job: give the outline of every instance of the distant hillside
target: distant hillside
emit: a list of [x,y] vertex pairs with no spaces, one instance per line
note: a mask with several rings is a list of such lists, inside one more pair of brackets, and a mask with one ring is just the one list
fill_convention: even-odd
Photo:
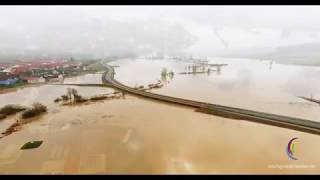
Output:
[[289,64],[306,65],[320,66],[320,43],[308,43],[306,44],[294,45],[288,46],[284,46],[278,47],[274,49],[268,48],[257,48],[257,50],[253,49],[248,49],[236,52],[228,53],[226,53],[222,56],[231,57],[249,58],[264,59],[272,59],[279,63],[285,64]]
[[304,44],[292,46],[286,46],[277,48],[274,52],[267,54],[264,56],[268,56],[280,63],[298,64],[307,65],[320,65],[320,43],[307,43],[309,44]]

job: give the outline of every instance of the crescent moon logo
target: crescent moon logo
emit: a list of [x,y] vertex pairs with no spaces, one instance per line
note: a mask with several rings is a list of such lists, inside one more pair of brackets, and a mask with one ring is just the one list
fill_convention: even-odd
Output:
[[286,152],[288,156],[291,160],[298,160],[297,158],[293,156],[295,152],[295,146],[294,141],[298,139],[296,136],[295,138],[293,138],[289,141],[287,146],[286,148]]

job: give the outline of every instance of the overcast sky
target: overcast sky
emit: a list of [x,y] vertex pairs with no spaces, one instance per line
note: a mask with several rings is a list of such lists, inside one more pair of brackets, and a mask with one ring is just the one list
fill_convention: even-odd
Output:
[[96,54],[97,56],[113,54],[129,53],[146,54],[155,52],[160,53],[178,54],[183,52],[196,55],[209,56],[222,52],[233,51],[245,49],[259,50],[261,48],[275,48],[281,46],[320,42],[318,31],[320,30],[320,6],[0,6],[0,53],[27,52],[43,52],[47,51],[58,53],[74,54],[81,53]]

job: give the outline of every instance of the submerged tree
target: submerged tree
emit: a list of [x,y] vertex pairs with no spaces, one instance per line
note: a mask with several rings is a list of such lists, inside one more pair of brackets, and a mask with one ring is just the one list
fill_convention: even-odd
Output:
[[163,68],[161,72],[161,80],[165,82],[167,81],[167,69],[165,68]]
[[67,88],[67,94],[68,98],[70,101],[71,104],[73,99],[74,101],[76,96],[77,97],[78,97],[78,93],[76,89],[72,88]]
[[173,79],[174,75],[174,72],[172,71],[171,70],[168,74],[170,79]]
[[167,74],[167,69],[165,68],[163,68],[161,74],[161,76],[166,76]]

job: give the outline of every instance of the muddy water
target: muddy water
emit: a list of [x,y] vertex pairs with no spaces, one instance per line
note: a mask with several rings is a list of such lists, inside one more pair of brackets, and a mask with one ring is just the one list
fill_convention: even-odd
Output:
[[[54,98],[64,93],[67,87],[61,86],[46,85],[44,86],[21,89],[13,94],[9,93],[0,95],[1,103],[7,102],[26,103],[36,100],[42,102],[49,107],[49,112],[40,117],[37,121],[24,126],[22,130],[0,140],[0,173],[30,173],[34,174],[45,173],[69,174],[108,173],[264,173],[319,173],[320,159],[318,153],[320,137],[315,135],[243,121],[232,120],[196,112],[191,108],[182,107],[127,95],[122,99],[108,100],[86,105],[70,106],[58,106],[52,102]],[[133,86],[136,82],[140,84],[153,82],[159,77],[161,69],[156,73],[148,67],[142,69],[151,75],[143,75],[141,69],[141,78],[132,79],[134,75],[140,78],[140,73],[135,64],[139,62],[124,61],[116,71],[120,80]],[[156,92],[174,95],[175,91],[170,89],[180,77],[183,85],[183,78],[205,79],[209,84],[211,76],[176,76],[163,88]],[[81,95],[89,95],[112,92],[110,88],[84,87],[76,87]],[[285,153],[285,149],[288,142],[292,137],[297,137],[295,155],[299,160],[290,160]],[[24,143],[33,140],[44,140],[43,144],[37,149],[23,151],[19,149]],[[179,96],[186,96],[190,93],[188,98],[198,97],[202,101],[200,94],[191,96],[192,90],[181,88],[182,92]],[[14,117],[10,117],[0,123],[1,128],[10,122]],[[304,165],[306,168],[285,168],[289,165]],[[281,165],[286,169],[272,168],[271,165]],[[224,100],[221,94],[217,99]],[[95,75],[96,79],[100,79],[99,75]],[[210,96],[204,92],[202,96]],[[84,79],[92,78],[85,75]],[[129,68],[126,72],[121,69]],[[166,62],[168,66],[172,62]],[[220,75],[223,75],[223,68]],[[169,67],[177,67],[173,65]]]
[[[220,71],[212,72],[210,74],[182,75],[177,73],[187,71],[187,66],[192,64],[169,60],[146,60],[142,59],[136,60],[127,60],[112,63],[122,66],[116,70],[116,77],[119,81],[134,87],[136,84],[141,85],[146,85],[157,82],[157,80],[163,80],[167,83],[163,88],[152,90],[153,92],[178,97],[231,106],[291,116],[304,118],[316,121],[319,121],[320,109],[318,104],[310,103],[295,96],[301,96],[312,97],[320,99],[320,88],[317,77],[320,76],[320,67],[282,65],[265,61],[238,59],[210,58],[210,63],[225,63],[229,65],[221,68]],[[171,71],[175,72],[174,78],[161,78],[161,71],[164,67]]]

